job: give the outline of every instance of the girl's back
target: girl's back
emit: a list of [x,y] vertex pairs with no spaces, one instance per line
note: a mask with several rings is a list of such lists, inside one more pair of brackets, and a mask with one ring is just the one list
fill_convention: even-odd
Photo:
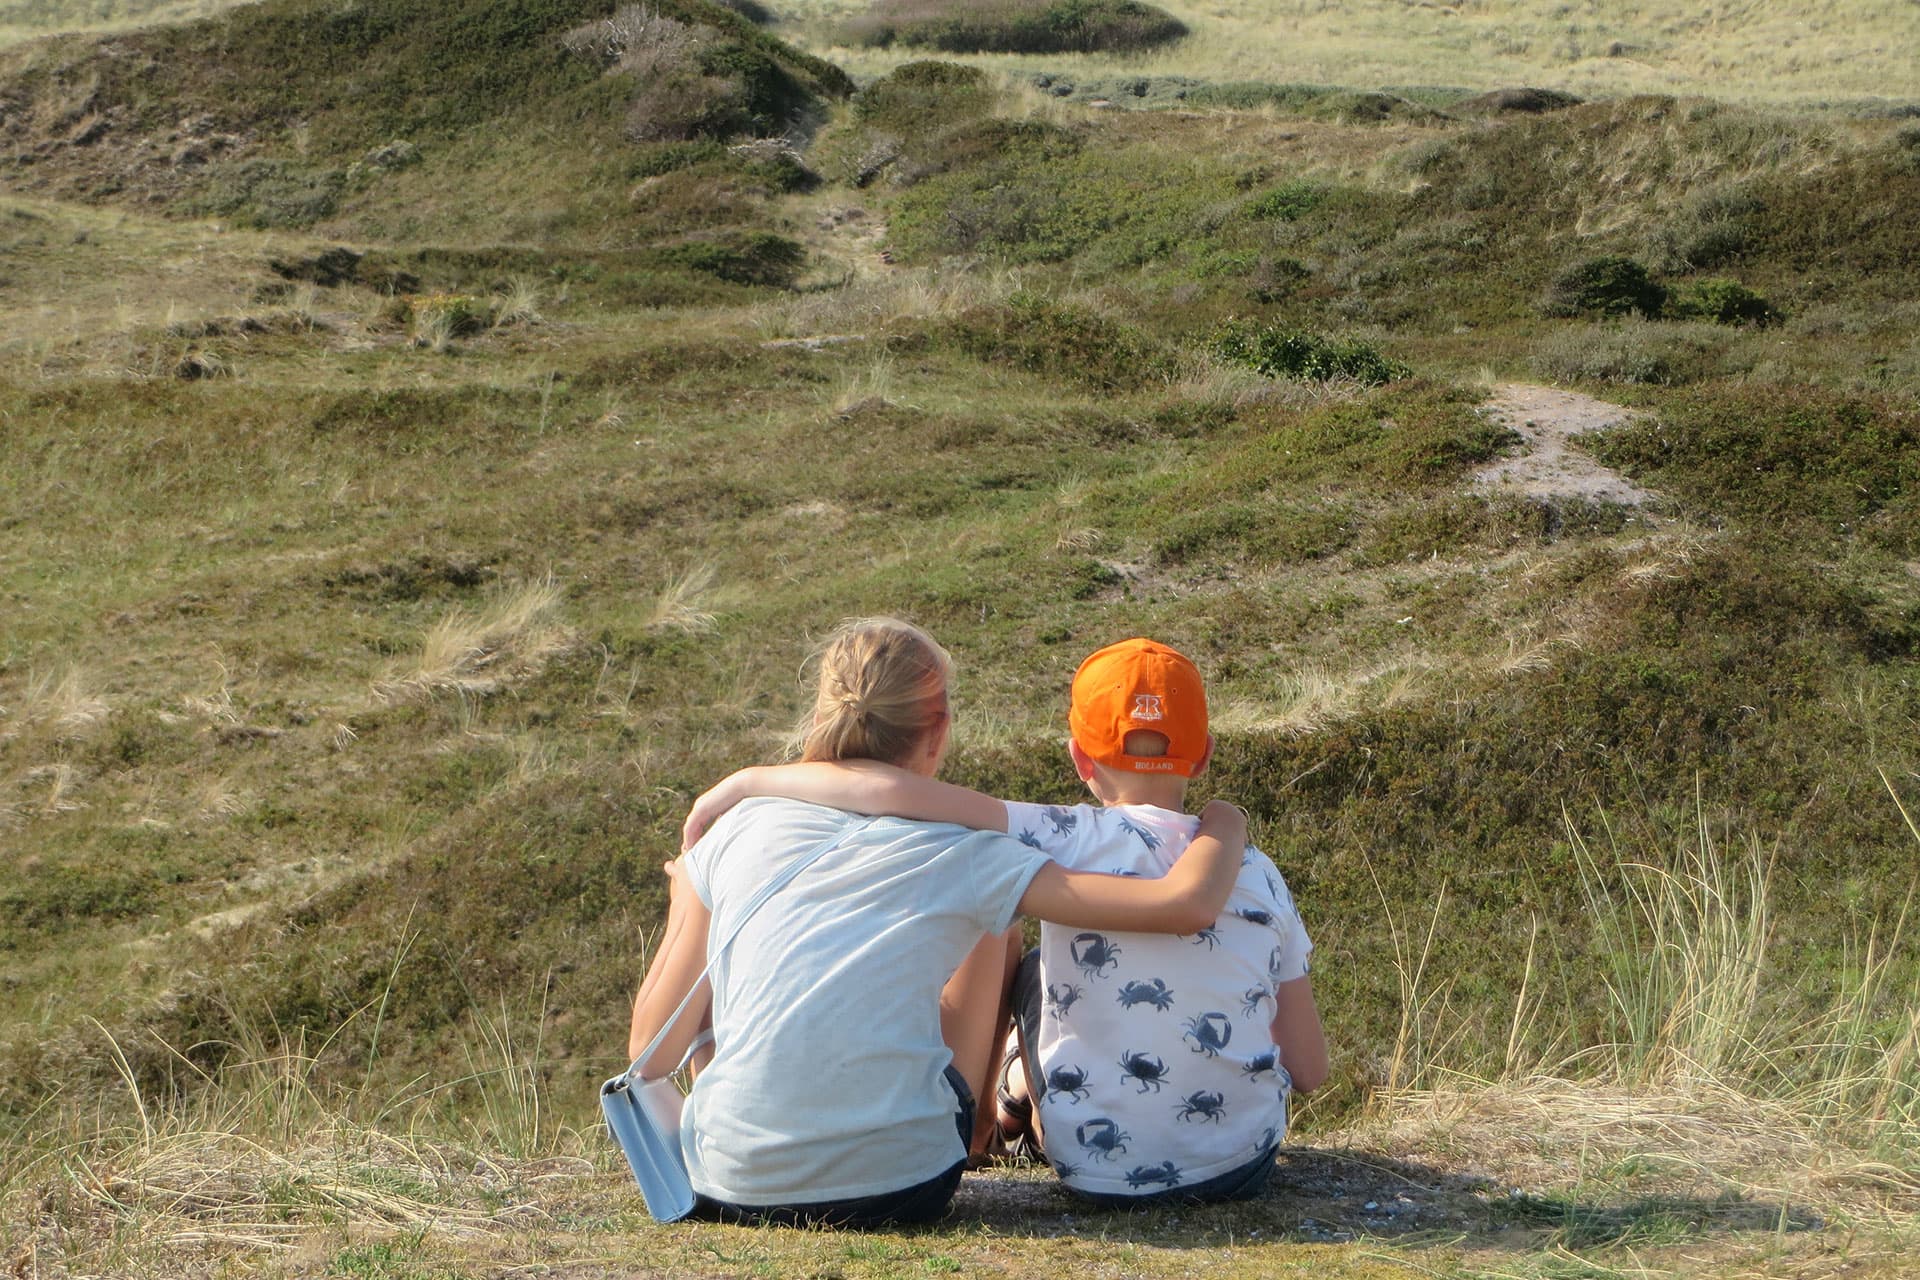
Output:
[[715,1052],[689,1101],[683,1139],[693,1184],[702,1194],[737,1204],[765,1204],[848,1199],[895,1190],[965,1157],[953,1123],[955,1096],[942,1075],[951,1055],[941,1039],[940,988],[983,934],[1005,930],[1044,856],[1007,837],[948,825],[864,818],[791,800],[745,802],[727,815],[687,855],[688,882],[712,913],[714,938],[725,935],[742,904],[780,868],[846,830],[842,843],[765,903],[713,965]]

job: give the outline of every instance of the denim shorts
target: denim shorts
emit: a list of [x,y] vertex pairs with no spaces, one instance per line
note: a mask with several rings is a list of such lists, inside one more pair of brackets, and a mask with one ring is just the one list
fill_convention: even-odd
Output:
[[[1102,1207],[1125,1208],[1171,1203],[1208,1203],[1253,1199],[1261,1195],[1275,1166],[1277,1145],[1265,1149],[1245,1164],[1196,1183],[1139,1194],[1086,1192],[1063,1183],[1067,1190],[1088,1203]],[[1043,996],[1038,949],[1029,951],[1016,972],[1012,994],[1013,1014],[1019,1025],[1025,1071],[1030,1095],[1037,1102],[1044,1090],[1044,1077],[1036,1057]],[[1039,1143],[1029,1134],[1037,1153],[1044,1155]]]
[[[964,1159],[930,1178],[900,1190],[841,1200],[750,1206],[721,1201],[703,1195],[698,1197],[692,1216],[706,1220],[736,1223],[866,1228],[882,1226],[930,1224],[945,1218],[965,1167]],[[964,1077],[949,1064],[944,1077],[956,1096],[955,1122],[963,1145],[971,1141],[975,1116],[975,1101]]]

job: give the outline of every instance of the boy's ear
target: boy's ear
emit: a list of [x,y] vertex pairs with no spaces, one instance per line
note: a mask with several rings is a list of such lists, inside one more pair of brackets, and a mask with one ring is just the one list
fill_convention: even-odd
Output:
[[1189,778],[1196,778],[1204,774],[1210,762],[1215,746],[1215,739],[1210,733],[1207,737],[1205,748],[1200,758],[1195,764]]
[[1076,740],[1070,738],[1068,744],[1069,751],[1077,774],[1083,783],[1091,783],[1094,775],[1095,762],[1080,746]]

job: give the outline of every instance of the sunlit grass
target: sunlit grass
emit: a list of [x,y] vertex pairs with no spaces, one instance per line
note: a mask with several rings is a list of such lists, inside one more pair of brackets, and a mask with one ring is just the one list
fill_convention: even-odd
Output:
[[[1663,93],[1782,103],[1907,99],[1920,93],[1911,59],[1912,17],[1895,1],[1804,0],[1729,13],[1648,1],[1575,9],[1545,0],[1495,0],[1467,5],[1410,5],[1394,0],[1223,0],[1207,4],[1167,0],[1159,6],[1189,25],[1192,35],[1160,50],[1138,56],[1068,55],[1028,58],[1006,55],[960,55],[958,59],[1018,76],[1028,67],[1084,78],[1154,75],[1359,87],[1450,86],[1469,92],[1518,85],[1554,88],[1586,96]],[[865,76],[923,54],[910,49],[879,51],[834,45],[837,24],[867,9],[859,0],[795,0],[781,29]]]

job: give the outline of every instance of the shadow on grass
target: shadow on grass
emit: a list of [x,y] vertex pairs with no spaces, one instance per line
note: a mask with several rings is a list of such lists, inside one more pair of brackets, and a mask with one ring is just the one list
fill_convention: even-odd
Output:
[[1090,1234],[1175,1248],[1218,1245],[1222,1234],[1250,1241],[1353,1242],[1417,1245],[1451,1242],[1470,1248],[1591,1250],[1619,1246],[1659,1246],[1714,1233],[1805,1232],[1825,1225],[1811,1209],[1782,1202],[1751,1199],[1729,1192],[1709,1196],[1636,1193],[1630,1189],[1523,1190],[1478,1173],[1420,1163],[1364,1149],[1282,1148],[1274,1176],[1261,1198],[1238,1203],[1109,1210],[1094,1207],[1065,1190],[1044,1168],[1002,1169],[967,1176],[944,1229],[976,1223],[997,1234],[1043,1238]]

